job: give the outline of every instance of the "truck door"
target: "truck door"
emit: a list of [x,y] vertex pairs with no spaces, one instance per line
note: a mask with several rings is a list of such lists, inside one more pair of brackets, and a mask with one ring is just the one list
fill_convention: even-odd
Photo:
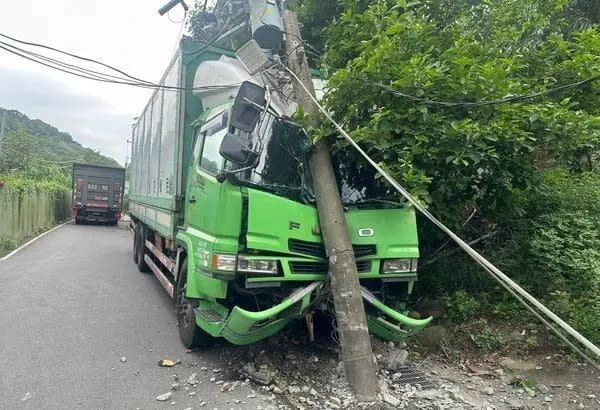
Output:
[[225,113],[220,113],[196,131],[196,140],[193,161],[193,169],[189,173],[186,200],[185,223],[213,237],[216,232],[220,191],[221,185],[216,179],[217,174],[223,169],[224,160],[219,153],[220,144],[227,131],[227,119]]

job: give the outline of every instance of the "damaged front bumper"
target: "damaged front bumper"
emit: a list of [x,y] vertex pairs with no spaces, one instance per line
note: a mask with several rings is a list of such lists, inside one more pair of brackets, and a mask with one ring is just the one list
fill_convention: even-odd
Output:
[[266,310],[258,312],[248,311],[236,306],[232,310],[225,322],[221,331],[221,336],[231,343],[238,345],[242,345],[254,343],[272,335],[278,332],[291,322],[305,316],[309,311],[317,298],[311,296],[322,287],[323,282],[314,282],[309,285],[294,292],[281,303]]
[[[263,311],[254,312],[243,309],[237,306],[233,308],[216,333],[212,336],[221,336],[231,343],[238,345],[245,345],[254,343],[271,336],[280,331],[293,321],[305,317],[318,299],[317,295],[324,283],[320,281],[316,281],[305,287],[297,290],[279,304]],[[370,333],[389,341],[400,341],[419,332],[431,322],[432,318],[422,319],[413,319],[385,305],[366,289],[361,287],[362,296],[367,305],[367,320]]]
[[424,319],[417,319],[411,318],[387,306],[365,288],[361,287],[362,296],[365,301],[372,309],[367,309],[367,320],[369,332],[387,341],[399,342],[419,332],[431,322],[433,318],[431,317]]

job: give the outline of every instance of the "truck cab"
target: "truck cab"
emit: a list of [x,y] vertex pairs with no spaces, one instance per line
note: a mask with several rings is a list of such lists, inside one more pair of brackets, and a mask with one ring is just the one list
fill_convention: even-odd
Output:
[[[142,155],[133,154],[134,193],[131,200],[132,228],[134,232],[134,259],[141,271],[152,271],[176,302],[181,340],[187,346],[209,343],[214,337],[222,337],[234,344],[250,344],[275,334],[294,321],[303,318],[316,310],[333,311],[328,283],[329,260],[323,240],[312,185],[313,178],[309,166],[312,144],[306,130],[292,120],[297,106],[287,98],[285,90],[273,88],[269,75],[253,76],[234,58],[226,56],[190,65],[186,82],[194,90],[180,99],[186,105],[180,126],[180,138],[176,148],[159,147],[173,156],[175,164],[169,167],[178,173],[168,181],[180,190],[170,203],[140,195],[139,186],[148,195],[157,187],[159,195],[163,182],[144,178],[165,173],[142,160],[146,154],[152,158],[154,135],[154,119],[158,118],[165,129],[167,92],[162,99],[162,117],[155,116],[156,102],[146,107],[153,119],[136,133],[143,139],[134,143]],[[376,178],[375,172],[345,150],[338,150],[332,159],[355,257],[370,332],[386,340],[399,341],[425,327],[431,319],[415,319],[408,316],[405,303],[417,279],[418,242],[415,211]],[[165,163],[159,152],[159,164]]]
[[[178,235],[179,239],[188,241],[196,251],[193,263],[193,277],[188,273],[187,297],[202,301],[195,313],[199,327],[209,334],[221,336],[236,344],[252,343],[278,332],[291,321],[303,317],[318,305],[325,310],[330,309],[326,296],[329,265],[320,229],[308,162],[311,151],[311,143],[307,133],[301,126],[267,109],[253,132],[237,132],[237,136],[254,149],[255,159],[251,165],[235,163],[225,158],[227,139],[234,137],[237,130],[231,124],[233,102],[207,111],[196,122],[193,160],[189,164],[184,228]],[[414,210],[399,201],[392,191],[377,183],[369,168],[359,168],[341,153],[334,155],[334,166],[345,209],[346,220],[352,241],[370,329],[385,339],[397,341],[427,324],[430,320],[414,320],[393,309],[404,310],[404,302],[417,278],[418,243]]]

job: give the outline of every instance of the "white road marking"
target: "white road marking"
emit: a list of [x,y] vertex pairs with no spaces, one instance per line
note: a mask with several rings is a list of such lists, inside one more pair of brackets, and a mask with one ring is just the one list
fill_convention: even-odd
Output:
[[0,262],[2,262],[6,260],[21,250],[28,246],[42,237],[67,224],[73,220],[69,218],[69,220],[47,231],[32,239],[23,245],[14,250],[7,255],[1,258],[0,257]]

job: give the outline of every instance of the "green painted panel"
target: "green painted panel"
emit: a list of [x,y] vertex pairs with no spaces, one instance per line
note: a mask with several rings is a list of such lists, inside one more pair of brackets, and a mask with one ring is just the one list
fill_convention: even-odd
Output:
[[300,203],[265,192],[253,189],[248,189],[248,198],[249,202],[247,244],[248,248],[277,252],[288,252],[288,239],[297,239],[305,241],[322,242],[319,232],[319,223],[317,211],[314,206]]
[[[377,257],[382,258],[415,258],[419,256],[416,217],[413,208],[404,208],[402,209],[380,209],[366,210],[352,209],[345,213],[352,244],[377,244]],[[359,235],[359,229],[373,229],[374,236],[363,237]]]

